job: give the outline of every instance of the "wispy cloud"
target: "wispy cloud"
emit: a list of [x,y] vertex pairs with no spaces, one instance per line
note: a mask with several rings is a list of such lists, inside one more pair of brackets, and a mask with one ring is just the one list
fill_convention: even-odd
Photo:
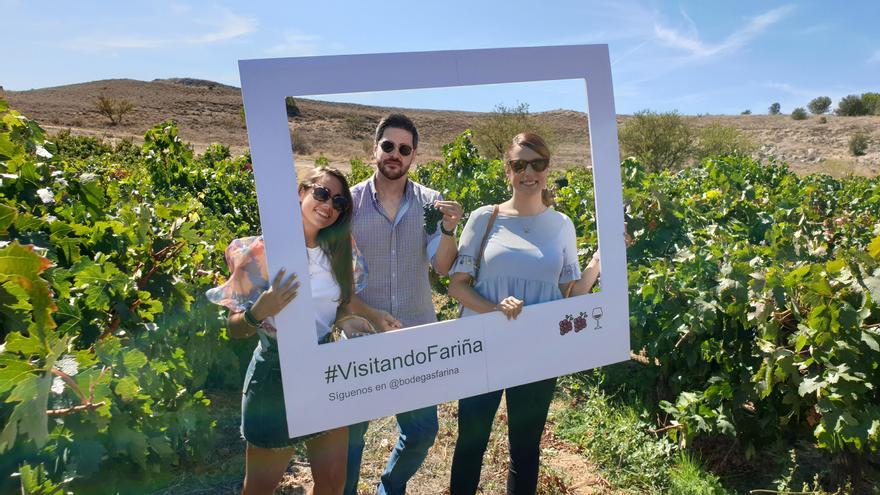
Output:
[[202,45],[218,43],[241,37],[256,31],[257,21],[252,18],[238,15],[226,9],[219,9],[219,18],[204,20],[198,23],[206,26],[205,31],[198,34],[166,36],[162,37],[133,34],[122,36],[116,36],[96,33],[88,36],[79,37],[65,42],[65,47],[83,51],[94,51],[108,49],[153,49],[165,47],[185,45]]
[[763,87],[790,94],[790,95],[807,98],[813,98],[822,94],[823,94],[823,90],[811,89],[807,88],[797,87],[789,83],[772,81],[768,81],[761,84]]
[[654,36],[661,44],[682,50],[691,58],[696,59],[709,58],[720,54],[734,52],[745,46],[768,28],[782,19],[795,8],[791,5],[787,5],[769,11],[750,19],[744,27],[735,31],[726,37],[722,42],[714,44],[701,40],[696,26],[683,10],[682,14],[688,23],[688,30],[684,32],[659,24],[654,26]]
[[281,42],[266,49],[267,54],[286,56],[311,56],[317,53],[320,39],[316,36],[303,33],[293,32],[289,32],[284,34]]
[[868,64],[880,63],[880,49],[877,49],[873,54],[868,60]]

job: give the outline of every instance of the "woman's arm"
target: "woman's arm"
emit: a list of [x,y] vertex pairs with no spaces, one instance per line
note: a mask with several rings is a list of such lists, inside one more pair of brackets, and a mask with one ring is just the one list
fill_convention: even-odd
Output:
[[[580,279],[574,282],[569,297],[573,297],[583,295],[590,292],[598,279],[600,272],[600,259],[598,251],[585,268]],[[561,285],[560,288],[564,294],[567,287],[563,288]]]
[[283,267],[275,276],[269,288],[261,293],[255,302],[245,311],[238,311],[230,313],[227,319],[227,325],[231,338],[246,338],[254,334],[259,326],[251,324],[245,316],[248,311],[253,320],[260,322],[269,317],[277,315],[280,311],[296,297],[300,284],[296,280],[298,276],[294,273],[285,279],[284,275],[286,271]]
[[468,273],[457,272],[452,274],[448,291],[450,296],[454,298],[465,307],[479,313],[486,313],[494,311],[502,311],[508,319],[515,319],[522,310],[523,302],[513,297],[509,297],[497,304],[486,299],[478,293],[470,286],[471,277]]
[[230,312],[227,318],[227,326],[230,338],[239,339],[248,338],[256,333],[257,327],[252,326],[244,320],[244,312]]

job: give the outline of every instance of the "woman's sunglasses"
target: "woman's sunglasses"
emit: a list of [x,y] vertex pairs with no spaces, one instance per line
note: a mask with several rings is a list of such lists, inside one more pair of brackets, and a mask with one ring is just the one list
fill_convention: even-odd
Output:
[[412,153],[413,149],[411,146],[404,144],[398,146],[393,142],[389,140],[382,140],[379,144],[380,148],[386,153],[392,153],[396,146],[401,156],[408,156]]
[[540,173],[548,168],[550,160],[541,158],[542,159],[526,160],[508,160],[507,165],[516,173],[523,172],[529,164],[534,171]]
[[[323,203],[331,199],[331,193],[329,189],[319,185],[313,185],[311,188],[312,197],[316,200]],[[346,211],[349,207],[349,201],[344,195],[332,196],[332,207],[340,213]]]

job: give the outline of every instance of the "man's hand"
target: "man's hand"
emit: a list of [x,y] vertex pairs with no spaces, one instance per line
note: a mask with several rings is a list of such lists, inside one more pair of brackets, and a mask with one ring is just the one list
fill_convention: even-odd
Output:
[[440,200],[434,202],[435,207],[443,213],[443,218],[442,222],[445,230],[449,231],[454,230],[463,215],[463,209],[460,204],[454,201],[438,201]]
[[256,301],[251,307],[251,313],[257,320],[261,321],[268,317],[277,315],[282,309],[296,297],[300,284],[296,282],[297,274],[293,273],[284,280],[285,269],[283,267],[275,276],[270,286],[266,291],[262,292]]
[[508,320],[516,319],[521,312],[524,306],[523,301],[511,296],[509,296],[496,305],[495,309],[504,313]]

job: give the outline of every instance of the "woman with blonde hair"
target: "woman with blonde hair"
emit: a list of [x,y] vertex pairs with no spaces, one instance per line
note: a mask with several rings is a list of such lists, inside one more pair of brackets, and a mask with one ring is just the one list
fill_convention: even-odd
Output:
[[[598,277],[598,257],[594,257],[582,273],[578,262],[575,227],[567,216],[554,210],[547,186],[550,158],[548,146],[540,136],[530,133],[522,133],[514,137],[504,156],[506,177],[512,189],[512,198],[498,205],[483,206],[472,212],[462,233],[457,260],[450,272],[449,294],[463,305],[463,316],[500,310],[508,319],[515,319],[525,305],[538,304],[589,292]],[[541,438],[556,382],[554,378],[459,400],[459,433],[453,458],[450,489],[451,495],[474,494],[478,488],[482,463],[494,418],[503,393],[506,397],[510,458],[507,486],[507,494],[533,494],[537,487]]]

